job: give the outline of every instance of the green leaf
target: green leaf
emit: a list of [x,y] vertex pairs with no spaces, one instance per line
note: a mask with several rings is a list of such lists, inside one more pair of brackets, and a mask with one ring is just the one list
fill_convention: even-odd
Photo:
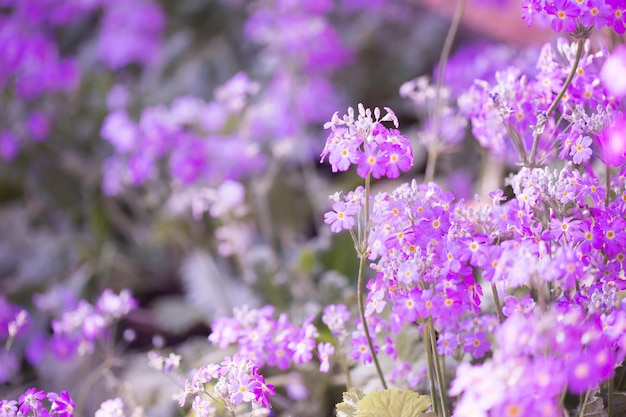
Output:
[[358,409],[355,417],[420,417],[430,407],[431,403],[430,396],[422,395],[409,390],[389,389],[391,390],[376,391],[369,394],[357,403]]
[[350,388],[350,390],[343,393],[343,402],[336,405],[337,413],[337,417],[355,417],[358,411],[358,402],[363,399],[365,395],[361,389],[355,388]]

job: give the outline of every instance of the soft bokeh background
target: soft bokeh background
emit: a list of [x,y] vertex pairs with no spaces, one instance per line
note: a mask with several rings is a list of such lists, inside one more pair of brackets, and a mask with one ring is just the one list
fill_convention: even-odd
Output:
[[[418,136],[424,118],[398,90],[405,81],[434,73],[456,2],[431,0],[365,1],[212,0],[84,2],[0,1],[0,150],[5,161],[0,162],[0,298],[28,309],[33,316],[26,336],[16,341],[19,358],[0,357],[0,368],[18,367],[1,381],[0,398],[12,398],[31,386],[69,391],[82,399],[86,416],[104,400],[120,394],[155,416],[178,415],[171,395],[179,387],[146,366],[145,351],[154,348],[176,350],[193,364],[207,358],[222,359],[206,340],[213,318],[230,314],[233,306],[273,304],[298,323],[330,302],[354,302],[356,259],[349,236],[332,237],[322,221],[331,192],[355,188],[359,179],[352,174],[331,175],[329,167],[318,162],[327,134],[322,127],[335,110],[342,114],[348,106],[391,107],[400,118],[400,129],[415,144],[416,166],[403,178],[422,178],[426,158]],[[255,89],[244,110],[232,112],[220,127],[220,140],[209,146],[220,148],[232,143],[253,144],[258,167],[238,153],[237,148],[221,157],[219,175],[177,176],[168,157],[138,160],[154,165],[141,181],[127,160],[153,145],[142,139],[130,153],[121,150],[128,125],[113,125],[109,137],[102,125],[108,116],[121,108],[136,125],[146,109],[161,105],[171,110],[179,97],[193,96],[205,103],[214,101],[215,90],[243,70]],[[469,0],[446,76],[454,92],[467,87],[472,80],[510,62],[532,62],[537,46],[554,35],[540,29],[527,30],[519,17],[519,2]],[[140,306],[118,324],[116,343],[89,357],[76,357],[63,361],[46,352],[45,336],[50,334],[49,321],[78,299],[94,302],[103,289],[131,289]],[[280,390],[276,406],[277,415],[330,416],[342,390],[341,383],[303,369],[303,374],[268,373]],[[470,197],[486,183],[498,187],[507,167],[494,160],[495,171],[484,171],[491,159],[468,137],[440,160],[435,179],[460,197]],[[213,192],[229,177],[245,186],[244,213],[230,208],[226,216],[194,215],[191,202]],[[182,104],[180,118],[210,123],[215,114],[190,115],[196,104]],[[111,356],[120,360],[106,370],[97,367]],[[180,157],[188,164],[193,151]],[[226,101],[238,96],[230,89]]]

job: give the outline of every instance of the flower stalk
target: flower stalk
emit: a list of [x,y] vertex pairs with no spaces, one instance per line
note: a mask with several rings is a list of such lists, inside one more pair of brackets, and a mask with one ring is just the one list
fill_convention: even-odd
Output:
[[[561,89],[551,104],[546,112],[542,122],[543,123],[547,122],[548,118],[554,111],[569,87],[578,68],[586,38],[580,38],[577,42],[577,50],[572,68]],[[533,142],[530,155],[527,166],[531,168],[535,168],[536,160],[535,162],[539,141],[540,133],[541,129],[535,129],[533,136]]]
[[494,303],[496,308],[496,312],[499,324],[501,324],[504,322],[504,318],[502,310],[502,308],[497,289],[495,284],[492,284],[491,287],[494,300]]
[[367,175],[365,179],[365,196],[364,219],[364,227],[362,239],[358,244],[357,251],[359,255],[359,266],[357,284],[357,293],[358,309],[364,332],[372,358],[375,367],[383,388],[386,389],[388,388],[381,368],[371,339],[370,334],[365,315],[364,297],[363,293],[365,261],[367,259],[370,227],[369,226],[370,219],[369,202],[371,183],[371,175]]
[[466,0],[460,0],[458,4],[450,26],[448,30],[440,56],[435,93],[435,102],[433,108],[434,132],[436,136],[434,141],[429,146],[427,164],[425,174],[424,182],[428,183],[433,180],[437,161],[439,153],[439,138],[441,123],[441,91],[443,87],[443,79],[448,60],[451,52],[453,41],[459,28],[461,19],[463,15],[466,3]]

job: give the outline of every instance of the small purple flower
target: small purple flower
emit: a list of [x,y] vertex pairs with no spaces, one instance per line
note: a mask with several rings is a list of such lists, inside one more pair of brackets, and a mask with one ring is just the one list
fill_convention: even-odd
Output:
[[20,145],[19,141],[15,135],[11,131],[5,130],[0,133],[0,156],[4,161],[9,162],[13,161],[17,156],[20,149]]
[[472,354],[473,358],[478,359],[484,357],[485,353],[491,349],[491,344],[486,338],[486,334],[482,331],[471,333],[466,335],[464,341],[464,351]]
[[330,368],[330,358],[334,353],[334,346],[329,343],[321,343],[321,341],[318,345],[318,357],[320,361],[320,372],[327,373]]
[[108,115],[103,121],[100,133],[103,138],[111,143],[117,153],[128,153],[134,151],[139,145],[141,137],[140,131],[138,125],[132,121],[125,110],[116,110]]
[[323,313],[322,318],[322,322],[327,325],[330,331],[335,335],[345,331],[345,323],[349,320],[351,315],[347,308],[344,304],[339,304],[337,305],[329,305],[325,307]]
[[13,400],[1,400],[0,403],[0,416],[5,417],[13,417],[17,416],[17,412],[18,410],[17,405],[18,405],[17,401]]
[[[373,359],[371,355],[370,351],[365,334],[361,331],[354,334],[351,342],[351,350],[350,357],[356,361],[360,361],[364,364],[371,363]],[[377,354],[379,349],[378,345],[373,343],[375,353]]]
[[57,415],[59,417],[73,417],[74,414],[75,404],[67,391],[63,391],[58,394],[53,392],[47,393],[48,400],[52,403],[50,410],[53,415]]
[[556,0],[553,2],[548,2],[545,6],[545,11],[552,19],[551,24],[554,31],[559,32],[564,29],[567,32],[572,32],[576,29],[577,21],[580,11],[578,7],[575,3],[568,0]]
[[99,408],[95,413],[94,417],[100,417],[125,416],[124,409],[124,404],[120,398],[116,398],[114,399],[110,399],[102,402]]
[[45,391],[41,390],[38,391],[37,388],[30,388],[21,395],[18,400],[19,404],[19,412],[26,416],[31,411],[36,414],[40,411],[39,409],[42,405],[41,401],[45,399],[46,397]]
[[134,62],[144,65],[152,63],[160,51],[161,45],[161,37],[165,24],[165,15],[158,4],[149,0],[138,0],[131,2],[109,2],[105,8],[98,45],[98,54],[110,69],[119,69]]
[[325,213],[323,221],[331,226],[331,232],[338,233],[344,230],[350,230],[355,224],[354,214],[355,216],[359,209],[354,205],[342,201],[338,201],[332,204],[333,211]]
[[229,398],[233,404],[237,405],[243,402],[251,402],[255,400],[256,396],[255,392],[260,388],[259,382],[246,373],[243,373],[235,379],[231,380],[229,387],[231,393]]
[[381,144],[381,148],[387,153],[389,158],[385,173],[386,177],[391,179],[400,177],[400,171],[405,172],[409,170],[413,163],[412,155],[405,150],[400,144],[392,144],[389,142]]
[[584,136],[580,135],[576,142],[571,146],[570,155],[572,159],[575,164],[580,164],[590,159],[592,152],[591,148],[592,140],[589,136]]
[[419,316],[418,306],[420,305],[422,292],[419,288],[415,288],[404,295],[398,296],[394,303],[394,311],[405,323],[412,323],[416,321]]
[[26,123],[30,137],[37,142],[43,141],[48,135],[50,130],[50,124],[48,115],[40,111],[36,111],[31,113],[26,122]]
[[358,152],[357,166],[357,173],[360,177],[365,178],[370,174],[375,178],[380,178],[385,175],[389,161],[389,155],[381,151],[380,147],[375,143],[365,143],[364,152]]
[[101,294],[96,305],[99,312],[112,317],[118,319],[128,314],[133,309],[137,308],[137,302],[133,297],[130,291],[127,289],[122,290],[119,294],[116,294],[111,290],[107,288]]
[[447,356],[453,355],[455,351],[459,344],[458,338],[456,333],[452,331],[443,332],[437,341],[437,350],[439,354],[444,355],[449,355]]

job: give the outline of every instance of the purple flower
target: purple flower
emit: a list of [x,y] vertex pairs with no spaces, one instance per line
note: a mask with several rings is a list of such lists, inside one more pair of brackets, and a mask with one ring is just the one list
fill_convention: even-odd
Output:
[[137,308],[137,302],[133,297],[130,291],[127,289],[122,290],[119,294],[116,294],[111,290],[107,288],[101,294],[96,304],[98,311],[103,314],[108,315],[116,319],[118,319],[128,314],[133,309]]
[[459,344],[459,341],[457,335],[454,331],[448,331],[441,334],[437,341],[437,349],[438,353],[442,355],[446,355],[450,356],[454,354],[455,351]]
[[575,164],[580,164],[590,159],[592,152],[591,148],[592,140],[589,136],[584,136],[580,135],[576,142],[571,146],[570,155],[572,159]]
[[18,400],[19,404],[19,412],[25,415],[32,411],[35,415],[39,412],[42,405],[41,401],[45,399],[46,397],[45,391],[41,390],[38,391],[37,388],[30,388],[21,395]]
[[236,405],[245,402],[249,403],[257,399],[256,393],[260,388],[259,382],[250,375],[246,373],[243,373],[232,380],[229,386],[230,393],[231,393],[229,398],[232,403]]
[[562,219],[554,218],[550,220],[550,226],[552,238],[556,241],[558,241],[563,237],[569,240],[579,229],[581,222],[580,220],[576,220],[571,217],[565,217]]
[[578,6],[575,3],[568,0],[556,0],[553,2],[547,2],[544,10],[552,19],[551,24],[553,29],[557,32],[559,32],[563,29],[567,32],[572,32],[576,29],[577,19],[580,13]]
[[5,417],[16,417],[18,409],[17,406],[18,405],[17,401],[13,400],[1,400],[0,403],[0,416]]
[[75,406],[74,402],[67,391],[63,391],[58,394],[53,392],[47,393],[48,400],[52,403],[50,408],[50,412],[54,415],[61,417],[73,417],[74,410]]
[[487,340],[485,332],[480,331],[465,335],[464,343],[463,347],[465,352],[472,354],[473,358],[478,359],[483,357],[491,348],[491,343]]
[[338,233],[344,230],[350,230],[355,224],[354,216],[359,212],[357,206],[342,201],[338,201],[332,204],[333,211],[327,212],[324,216],[324,222],[330,225],[333,232]]
[[522,15],[521,13],[522,18],[525,22],[528,27],[531,27],[536,15],[541,11],[541,4],[540,0],[522,0],[521,9],[522,7]]
[[419,288],[415,288],[405,295],[398,296],[394,301],[394,312],[404,323],[412,323],[416,321],[419,316],[418,306],[420,305],[421,297],[421,291]]
[[400,171],[405,172],[409,170],[414,162],[411,154],[399,144],[391,144],[390,142],[386,142],[381,145],[381,149],[387,153],[388,157],[388,162],[385,173],[386,177],[391,179],[400,177]]
[[140,133],[139,128],[135,122],[131,120],[125,110],[118,110],[111,113],[104,119],[100,133],[103,138],[111,143],[117,153],[128,153],[133,151],[138,147],[140,139]]
[[191,134],[188,134],[181,138],[182,146],[174,150],[169,160],[170,170],[173,177],[185,184],[190,184],[197,180],[202,174],[207,165],[208,157],[205,142]]
[[102,417],[125,416],[124,409],[124,404],[120,398],[116,398],[114,399],[110,399],[102,402],[98,410],[96,410],[94,417]]
[[[365,334],[361,331],[362,332],[354,332],[351,343],[351,351],[350,356],[354,361],[359,361],[364,364],[371,363],[373,359],[371,355],[370,351]],[[375,353],[378,353],[379,348],[377,344],[373,342],[374,349]]]
[[375,143],[365,143],[364,152],[358,152],[357,163],[358,164],[357,173],[360,177],[365,178],[370,174],[375,178],[380,178],[385,175],[389,161],[389,155],[381,151],[380,147]]
[[505,304],[502,308],[503,314],[508,317],[516,313],[521,313],[526,314],[530,312],[534,309],[535,305],[535,301],[527,294],[519,301],[515,296],[511,295],[505,297]]
[[329,343],[324,343],[320,342],[318,345],[318,358],[320,361],[320,372],[327,373],[330,368],[330,358],[334,352],[334,346]]
[[0,132],[0,156],[4,161],[9,162],[13,161],[17,156],[20,149],[20,145],[19,141],[15,135],[11,131],[5,130]]
[[335,335],[345,332],[345,323],[349,320],[351,315],[347,308],[344,304],[339,304],[337,305],[329,305],[325,307],[323,313],[322,318],[322,322],[327,325],[330,331]]
[[102,60],[112,69],[119,69],[133,62],[145,65],[152,63],[160,51],[161,37],[165,24],[165,16],[159,5],[149,0],[139,0],[131,2],[118,1],[109,3],[105,10],[98,45],[98,52]]
[[613,21],[612,25],[614,30],[619,34],[623,34],[626,30],[626,26],[625,22],[626,16],[626,7],[623,2],[623,0],[606,0],[606,3],[612,7],[613,13]]
[[43,141],[48,135],[50,131],[50,123],[48,115],[40,111],[36,111],[31,113],[26,122],[29,134],[34,141],[38,142]]

